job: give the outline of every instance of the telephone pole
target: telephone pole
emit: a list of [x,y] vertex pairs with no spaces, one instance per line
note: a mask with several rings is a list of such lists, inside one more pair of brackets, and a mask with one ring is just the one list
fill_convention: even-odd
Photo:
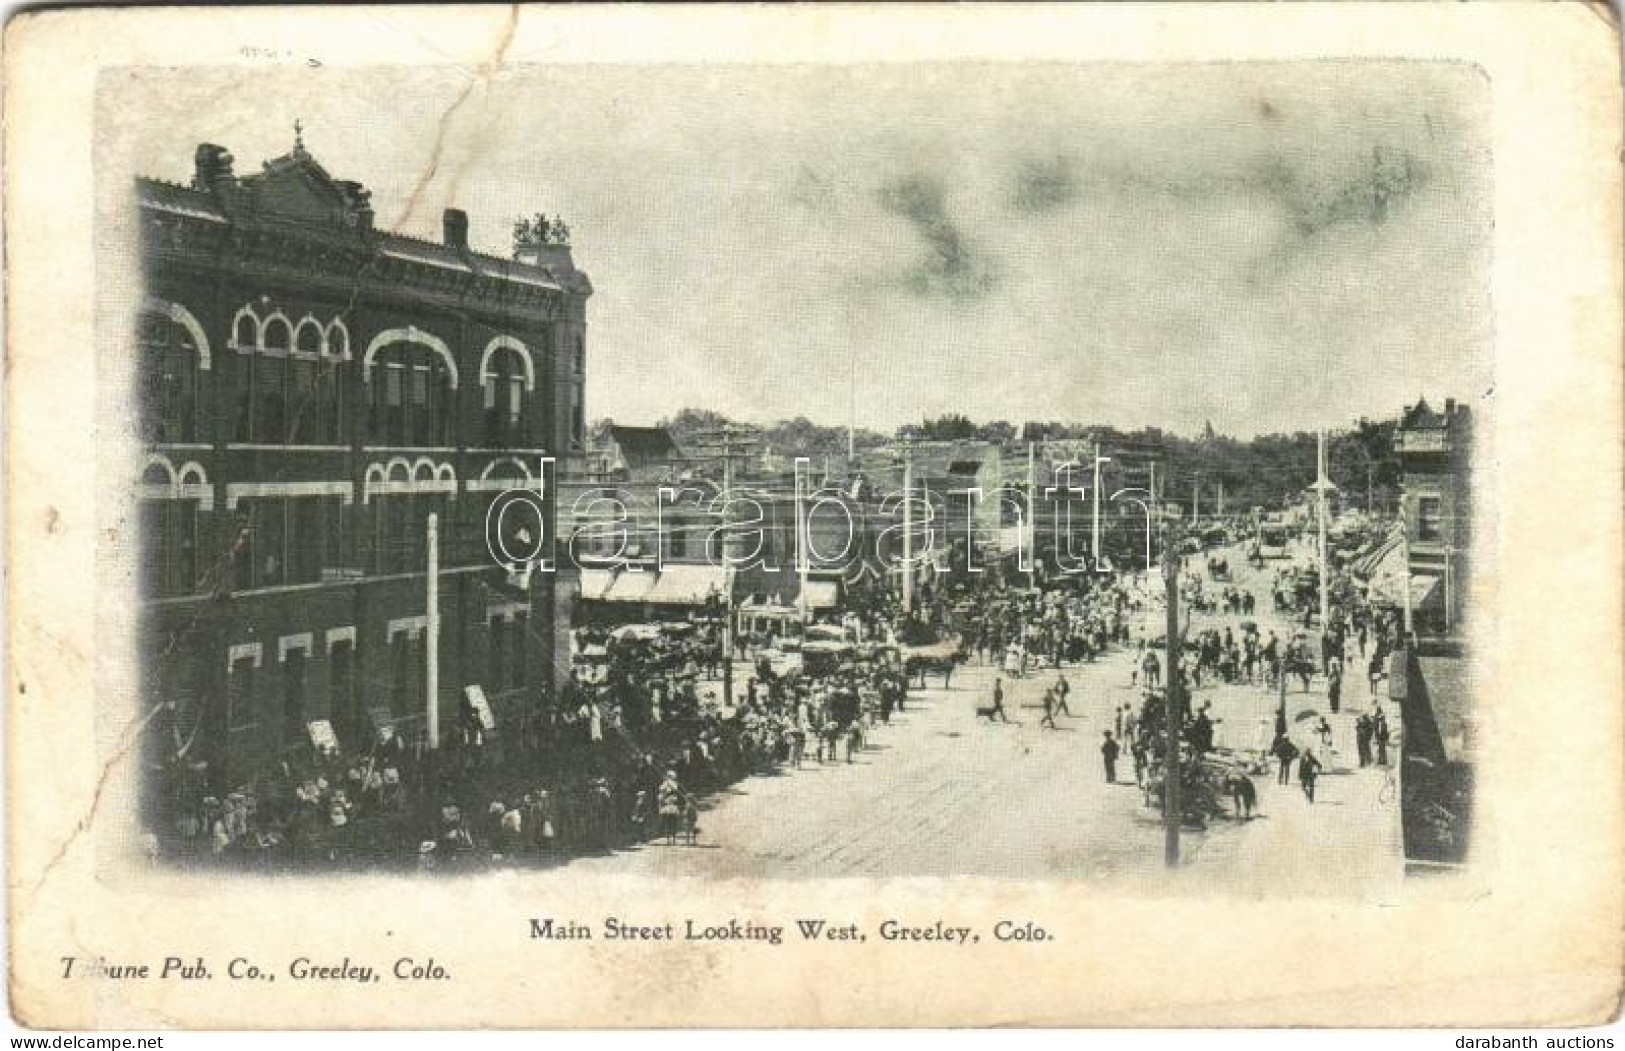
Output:
[[1027,572],[1029,590],[1036,586],[1035,576],[1037,559],[1036,544],[1036,488],[1035,465],[1035,443],[1029,439],[1027,444],[1026,507],[1024,530],[1029,559]]
[[1095,441],[1093,448],[1092,524],[1092,556],[1094,563],[1094,568],[1097,572],[1101,569],[1100,556],[1100,510],[1101,464],[1110,461],[1109,457],[1101,458],[1099,441]]
[[912,555],[913,526],[912,509],[912,439],[905,435],[903,441],[904,476],[903,485],[903,509],[904,513],[902,587],[902,608],[905,616],[911,615],[913,607],[913,578]]
[[798,595],[798,610],[801,623],[806,624],[809,620],[809,602],[807,593],[810,571],[808,555],[808,547],[807,524],[805,520],[800,465],[798,461],[794,475],[795,494],[794,499],[794,511],[796,526],[797,565],[799,590]]
[[1327,630],[1329,611],[1329,591],[1330,575],[1327,556],[1326,490],[1328,486],[1325,439],[1325,432],[1323,428],[1317,432],[1317,498],[1318,557],[1320,570],[1319,605],[1320,624],[1322,633]]
[[1183,708],[1181,694],[1178,617],[1179,551],[1177,531],[1173,522],[1164,519],[1163,571],[1166,585],[1166,667],[1164,790],[1165,862],[1170,867],[1178,866],[1180,859],[1180,829],[1182,818],[1182,782],[1181,741],[1183,730]]
[[430,512],[427,519],[427,564],[425,638],[426,660],[426,728],[427,742],[430,749],[437,749],[439,744],[438,682],[439,678],[438,653],[439,620],[438,601],[438,579],[439,569],[438,546],[438,515]]
[[724,535],[720,549],[723,573],[723,618],[721,642],[722,647],[723,701],[725,707],[733,709],[733,597],[728,575],[730,567],[729,546],[733,536],[727,530],[731,501],[733,474],[732,427],[725,425],[722,431],[723,463]]

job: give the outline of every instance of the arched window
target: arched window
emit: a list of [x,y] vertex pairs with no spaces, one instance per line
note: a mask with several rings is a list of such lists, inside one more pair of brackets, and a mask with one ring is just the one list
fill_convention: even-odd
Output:
[[[147,465],[141,477],[143,489],[139,516],[142,588],[149,597],[167,597],[192,594],[198,582],[199,501],[179,483],[171,465],[159,458]],[[197,478],[202,479],[202,469],[196,469]]]
[[454,412],[451,378],[444,359],[433,348],[416,343],[396,342],[381,349],[369,364],[368,437],[375,443],[398,447],[436,447],[450,445]]
[[267,353],[278,354],[285,354],[292,347],[292,329],[286,318],[279,313],[268,317],[262,327],[263,348]]
[[308,316],[301,320],[297,329],[294,344],[295,349],[299,354],[318,355],[322,352],[323,340],[323,332],[318,323],[312,318]]
[[504,346],[493,351],[482,375],[486,443],[492,448],[516,448],[526,443],[525,406],[527,375],[524,361],[519,352]]
[[250,307],[245,306],[236,315],[233,325],[232,343],[239,352],[247,353],[256,350],[259,344],[259,323],[256,315]]
[[160,443],[195,442],[198,436],[199,350],[190,331],[167,315],[148,312],[142,316],[138,335],[139,355],[140,420],[142,436],[147,441]]
[[343,322],[338,318],[334,318],[329,324],[326,331],[327,353],[332,357],[348,360],[350,356],[349,334]]

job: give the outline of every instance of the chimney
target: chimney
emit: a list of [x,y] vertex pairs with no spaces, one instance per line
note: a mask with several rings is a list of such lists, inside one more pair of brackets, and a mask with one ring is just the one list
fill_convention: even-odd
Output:
[[1454,398],[1447,398],[1445,402],[1445,408],[1444,415],[1447,422],[1453,421],[1456,410],[1456,403]]
[[464,210],[449,208],[443,212],[443,241],[446,246],[461,252],[469,251],[468,236],[468,216]]
[[212,190],[222,185],[234,182],[233,167],[233,158],[230,152],[223,147],[208,143],[201,143],[196,148],[193,188],[200,190]]

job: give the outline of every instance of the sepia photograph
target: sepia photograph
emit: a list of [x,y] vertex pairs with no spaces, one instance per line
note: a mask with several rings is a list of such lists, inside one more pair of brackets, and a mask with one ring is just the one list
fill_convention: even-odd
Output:
[[[984,70],[967,94],[963,68],[533,73],[490,90],[465,117],[479,151],[447,164],[426,156],[439,78],[343,78],[344,90],[277,90],[281,124],[267,120],[264,83],[148,70],[104,79],[105,112],[133,115],[142,302],[137,327],[116,353],[137,391],[139,525],[125,552],[140,575],[145,846],[166,864],[260,871],[455,871],[571,865],[586,872],[748,877],[941,876],[1138,880],[1167,863],[1201,870],[1204,889],[1362,895],[1471,863],[1476,732],[1474,454],[1492,429],[1486,80],[1459,63],[1317,62]],[[205,90],[215,106],[172,108],[175,95]],[[393,95],[386,137],[369,94]]]
[[1580,5],[1312,5],[241,9],[41,13],[8,28],[8,547],[11,717],[7,728],[11,1011],[27,1024],[142,1029],[1597,1024],[1617,1015],[1621,988],[1620,417],[1617,27]]

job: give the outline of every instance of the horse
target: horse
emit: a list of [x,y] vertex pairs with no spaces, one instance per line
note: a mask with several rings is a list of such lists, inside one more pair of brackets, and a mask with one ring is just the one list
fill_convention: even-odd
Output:
[[905,662],[905,674],[911,678],[918,674],[920,689],[925,687],[927,674],[941,674],[944,680],[943,689],[949,688],[953,671],[967,660],[967,654],[964,649],[960,649],[947,656],[912,655]]

